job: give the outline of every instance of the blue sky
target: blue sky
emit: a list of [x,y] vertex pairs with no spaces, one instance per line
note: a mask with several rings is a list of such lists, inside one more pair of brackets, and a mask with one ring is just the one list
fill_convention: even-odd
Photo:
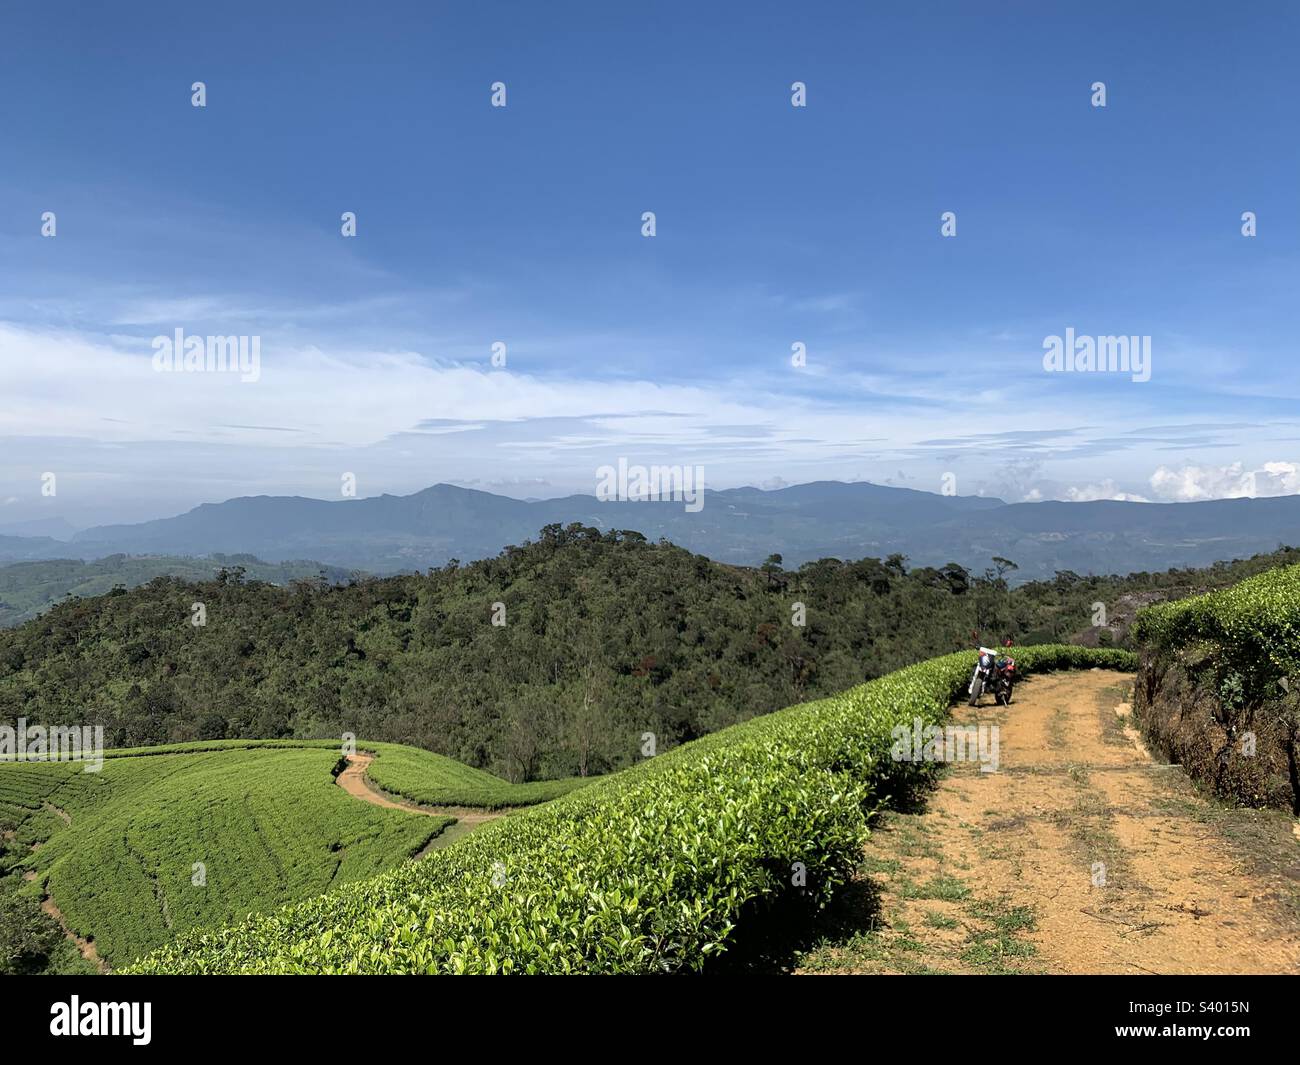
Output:
[[[1294,134],[1300,11],[1292,4],[652,4],[82,5],[13,2],[0,16],[0,526],[58,514],[77,524],[146,518],[245,493],[337,497],[342,472],[356,473],[360,495],[409,491],[443,480],[525,497],[594,491],[596,467],[617,460],[703,464],[711,487],[859,478],[937,491],[948,472],[960,491],[1014,499],[1127,497],[1161,500],[1300,491],[1296,294],[1300,256],[1300,144]],[[152,339],[184,332],[261,337],[261,378],[152,373]],[[1043,372],[1043,338],[1066,331],[1152,337],[1152,377]],[[357,212],[358,236],[340,236],[341,212]],[[1258,237],[1241,236],[1241,212],[1257,213]],[[807,83],[808,106],[791,107],[792,82]],[[957,213],[957,236],[940,237],[942,212]],[[40,475],[58,473],[57,496],[41,497]],[[191,107],[191,83],[206,82],[207,107]],[[1106,83],[1107,107],[1090,106],[1092,82]],[[807,344],[808,366],[790,366],[792,343]],[[489,106],[494,81],[506,83],[507,107]],[[657,236],[641,236],[642,212],[656,212]],[[40,236],[45,211],[57,214],[57,237]],[[506,366],[490,365],[493,342],[507,344]]]

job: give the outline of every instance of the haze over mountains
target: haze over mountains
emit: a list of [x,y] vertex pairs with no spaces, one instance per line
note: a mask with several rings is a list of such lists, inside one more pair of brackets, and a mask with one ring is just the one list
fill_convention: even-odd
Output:
[[178,516],[133,524],[100,526],[77,532],[68,542],[47,536],[0,536],[0,560],[101,557],[115,553],[199,556],[211,553],[250,553],[272,562],[305,559],[378,573],[420,569],[495,555],[503,546],[535,538],[545,524],[579,522],[599,528],[634,529],[655,540],[661,537],[722,562],[754,565],[779,552],[788,567],[826,556],[847,559],[903,553],[919,566],[953,561],[979,572],[997,555],[1018,563],[1017,580],[1051,576],[1059,570],[1101,574],[1197,566],[1274,549],[1280,543],[1300,543],[1300,496],[1162,504],[1113,501],[1008,503],[989,497],[949,496],[859,482],[824,481],[767,491],[750,487],[706,492],[703,509],[691,514],[682,502],[601,502],[591,495],[524,501],[441,483],[411,495],[329,501],[299,497],[243,497],[199,506]]

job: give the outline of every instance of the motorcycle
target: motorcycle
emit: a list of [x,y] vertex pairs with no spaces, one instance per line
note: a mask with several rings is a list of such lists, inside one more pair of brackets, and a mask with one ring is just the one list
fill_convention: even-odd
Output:
[[1013,689],[1016,677],[1015,672],[1016,667],[1015,660],[1008,653],[998,659],[995,663],[997,678],[994,690],[995,700],[998,705],[1007,706],[1011,705]]
[[976,707],[982,694],[986,691],[991,691],[998,705],[1007,706],[1011,703],[1015,679],[1015,660],[1008,654],[1002,654],[994,649],[981,646],[976,666],[969,687],[969,706]]

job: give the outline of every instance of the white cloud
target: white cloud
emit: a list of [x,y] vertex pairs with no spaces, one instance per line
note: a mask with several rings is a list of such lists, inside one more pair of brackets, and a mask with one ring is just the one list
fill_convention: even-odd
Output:
[[[507,368],[432,358],[433,353],[390,347],[380,351],[344,344],[305,344],[262,333],[260,379],[246,382],[234,374],[153,372],[151,337],[36,328],[0,321],[0,437],[93,440],[99,445],[178,441],[284,449],[373,447],[406,431],[461,440],[480,427],[529,422],[536,431],[493,438],[494,445],[511,449],[514,476],[552,476],[556,453],[604,446],[685,451],[690,461],[732,462],[731,483],[748,483],[778,474],[790,481],[849,475],[864,455],[864,436],[887,445],[880,451],[906,451],[948,422],[951,388],[895,408],[873,401],[868,412],[843,404],[828,409],[818,396],[798,395],[787,376],[650,380],[583,374],[577,361],[568,375],[513,359]],[[504,457],[462,453],[458,474],[485,477]],[[1032,428],[1059,423],[1059,413],[1045,406],[1025,415]],[[755,427],[736,440],[718,432],[718,426]],[[250,332],[244,316],[234,315],[228,333]],[[562,432],[544,423],[585,419]],[[138,317],[176,310],[164,305]],[[158,464],[166,465],[166,450],[158,451]],[[772,468],[773,459],[788,463],[779,471]]]
[[[242,383],[237,375],[153,372],[150,338],[26,326],[0,320],[0,438],[7,462],[0,472],[0,500],[16,492],[30,510],[35,477],[43,470],[60,469],[59,506],[83,506],[91,524],[105,519],[89,510],[108,504],[147,518],[199,502],[253,493],[328,495],[342,470],[366,471],[364,494],[413,491],[440,480],[499,485],[520,492],[590,490],[594,468],[618,453],[640,460],[704,463],[711,485],[800,483],[818,479],[869,480],[939,490],[944,471],[957,471],[959,491],[1012,499],[1141,499],[1127,475],[1140,458],[1137,447],[1110,447],[1127,415],[1111,406],[1085,429],[1061,433],[1078,416],[1074,396],[1013,404],[996,435],[969,421],[970,395],[913,366],[905,390],[883,378],[871,395],[860,392],[867,380],[855,372],[829,374],[837,402],[798,390],[804,378],[760,365],[738,374],[724,362],[711,380],[706,357],[698,360],[699,373],[674,370],[652,380],[608,376],[608,367],[577,358],[515,358],[503,369],[445,358],[445,346],[430,338],[427,351],[374,340],[372,348],[334,336],[313,345],[263,333],[260,380]],[[1300,492],[1300,466],[1266,461],[1250,471],[1243,467],[1159,469],[1150,481],[1156,498],[1192,498]],[[209,305],[231,332],[256,331],[231,300]],[[140,320],[193,308],[161,302],[126,316]],[[1047,481],[1044,465],[1079,453],[1069,473]],[[1090,433],[1109,445],[1088,455]]]
[[262,337],[260,380],[243,382],[235,373],[155,373],[149,339],[111,342],[79,334],[30,330],[0,323],[0,382],[7,399],[0,411],[0,435],[93,437],[99,440],[227,440],[229,426],[294,428],[298,434],[268,433],[265,446],[370,445],[429,421],[509,421],[540,417],[571,418],[603,414],[622,416],[615,424],[629,435],[668,427],[653,411],[684,411],[693,417],[688,424],[672,423],[674,431],[688,435],[689,428],[722,421],[761,421],[763,413],[703,388],[636,381],[558,380],[467,365],[434,365],[418,353],[407,351],[328,352],[313,346],[285,346],[270,337]]
[[1150,502],[1146,497],[1122,491],[1113,479],[1106,479],[1101,482],[1066,488],[1061,498],[1073,502],[1104,500],[1141,502]]
[[1280,496],[1300,493],[1300,464],[1283,461],[1271,461],[1249,470],[1241,461],[1222,466],[1201,466],[1189,465],[1176,468],[1161,466],[1151,475],[1150,482],[1155,496],[1168,501],[1191,501],[1228,498]]

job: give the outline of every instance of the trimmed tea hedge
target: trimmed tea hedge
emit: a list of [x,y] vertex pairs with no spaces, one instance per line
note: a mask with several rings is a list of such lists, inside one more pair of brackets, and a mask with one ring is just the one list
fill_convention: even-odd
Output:
[[1134,632],[1144,646],[1135,709],[1145,736],[1153,746],[1221,796],[1246,805],[1283,807],[1300,816],[1300,565],[1265,572],[1224,590],[1149,608],[1139,613]]
[[1270,673],[1275,677],[1286,675],[1300,665],[1300,565],[1265,572],[1227,589],[1187,599],[1149,607],[1139,613],[1134,633],[1142,643],[1153,649],[1178,649],[1203,639],[1230,650],[1244,671]]
[[367,770],[369,778],[386,792],[426,805],[496,809],[542,803],[594,782],[595,777],[536,781],[516,784],[438,754],[407,746],[359,741],[358,745],[379,755]]
[[[832,698],[796,706],[714,734],[551,802],[486,826],[460,843],[381,876],[215,933],[187,934],[131,967],[141,973],[636,973],[693,970],[726,947],[738,922],[753,920],[765,906],[802,889],[811,905],[824,903],[858,863],[866,833],[864,810],[921,781],[933,765],[891,761],[892,728],[920,717],[925,724],[939,723],[970,675],[972,654],[959,653],[915,665]],[[1019,649],[1016,657],[1027,671],[1077,667],[1135,668],[1131,653],[1051,645]],[[806,888],[791,887],[794,863],[806,868]]]

